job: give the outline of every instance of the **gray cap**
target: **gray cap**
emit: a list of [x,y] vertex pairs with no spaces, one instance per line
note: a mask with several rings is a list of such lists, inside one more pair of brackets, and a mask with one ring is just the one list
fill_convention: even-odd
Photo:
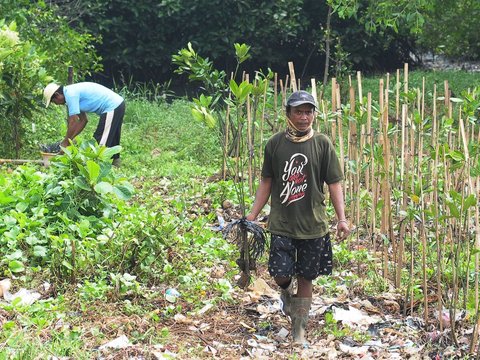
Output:
[[286,105],[288,106],[295,107],[299,106],[303,104],[310,104],[317,108],[317,106],[314,98],[311,94],[306,91],[301,90],[299,91],[293,92],[288,99]]

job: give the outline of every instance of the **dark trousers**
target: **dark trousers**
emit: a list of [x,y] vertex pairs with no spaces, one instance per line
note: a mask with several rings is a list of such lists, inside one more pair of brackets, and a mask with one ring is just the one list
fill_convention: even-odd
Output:
[[[121,133],[121,129],[125,112],[125,102],[122,102],[117,108],[112,111],[105,113],[100,115],[100,119],[97,127],[93,135],[99,145],[104,145],[107,147],[112,147],[120,144]],[[115,154],[112,158],[119,158],[119,154]]]

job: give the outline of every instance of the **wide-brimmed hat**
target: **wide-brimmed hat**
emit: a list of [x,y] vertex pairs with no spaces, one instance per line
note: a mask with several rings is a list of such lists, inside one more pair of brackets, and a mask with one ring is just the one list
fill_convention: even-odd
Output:
[[61,86],[55,83],[49,83],[45,88],[43,92],[43,95],[45,106],[48,107],[51,101],[51,99],[54,94],[60,87]]
[[296,107],[305,104],[310,104],[317,108],[316,102],[314,98],[310,93],[306,91],[300,90],[301,91],[296,91],[292,93],[288,99],[286,104],[287,106]]

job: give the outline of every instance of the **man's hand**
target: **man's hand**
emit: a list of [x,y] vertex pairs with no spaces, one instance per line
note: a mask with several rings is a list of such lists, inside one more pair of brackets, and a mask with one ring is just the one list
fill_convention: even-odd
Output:
[[336,235],[339,240],[343,240],[347,238],[351,231],[348,223],[347,220],[339,220],[337,224],[336,231]]
[[249,221],[254,221],[256,218],[256,216],[253,216],[251,213],[249,214],[244,218]]

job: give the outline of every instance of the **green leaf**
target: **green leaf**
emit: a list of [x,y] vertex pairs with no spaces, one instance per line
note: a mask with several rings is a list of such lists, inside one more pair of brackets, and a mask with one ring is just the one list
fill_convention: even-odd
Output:
[[73,268],[71,264],[65,260],[63,260],[62,263],[62,265],[69,269],[69,270],[73,270]]
[[81,176],[78,176],[73,179],[74,184],[79,188],[85,190],[90,191],[91,189],[90,185],[86,182],[85,178]]
[[43,246],[37,245],[35,245],[33,250],[34,256],[41,257],[46,257],[47,253],[47,248]]
[[102,194],[106,194],[112,192],[113,188],[113,186],[109,183],[103,181],[97,184],[96,184],[94,188],[96,192]]
[[13,197],[5,195],[5,193],[1,192],[0,193],[0,204],[2,205],[10,203],[15,201],[15,199]]
[[116,146],[108,148],[104,148],[106,149],[101,153],[101,157],[100,157],[102,160],[107,161],[114,155],[120,153],[122,147],[119,145]]
[[15,208],[17,212],[21,213],[25,212],[26,209],[28,209],[29,204],[25,202],[20,202],[16,204]]
[[88,160],[86,166],[87,164],[87,169],[90,183],[92,184],[97,182],[100,172],[100,166],[95,162],[91,160]]
[[450,214],[454,217],[458,219],[459,217],[460,219],[460,214],[459,210],[456,205],[452,202],[448,202],[447,204],[450,210]]
[[123,185],[116,185],[113,187],[113,191],[117,196],[119,198],[123,200],[129,200],[133,195],[133,187],[130,185],[125,184]]
[[22,262],[15,260],[9,262],[9,270],[14,273],[18,273],[24,271],[25,269],[25,268]]
[[465,210],[466,210],[471,207],[476,205],[477,201],[476,202],[476,197],[472,194],[470,194],[465,200],[465,207],[464,205]]

